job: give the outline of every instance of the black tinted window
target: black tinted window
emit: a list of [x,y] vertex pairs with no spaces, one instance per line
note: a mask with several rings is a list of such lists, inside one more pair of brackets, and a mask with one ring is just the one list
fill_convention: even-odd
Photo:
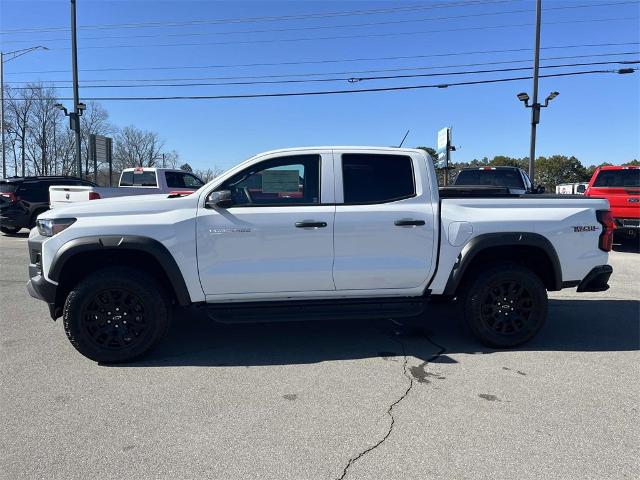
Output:
[[204,184],[201,180],[192,174],[185,172],[176,172],[167,171],[165,174],[166,183],[169,188],[189,188],[198,189]]
[[2,182],[0,182],[0,192],[5,193],[11,193],[15,192],[16,188],[16,183]]
[[343,154],[342,159],[342,165],[344,196],[344,203],[382,203],[410,197],[415,195],[415,190],[411,157],[406,156],[379,154]]
[[234,206],[275,205],[316,204],[320,202],[320,157],[316,155],[299,155],[272,159],[256,164],[237,174],[225,182],[217,190],[230,190],[231,192]]
[[456,185],[481,186],[481,185],[509,187],[522,189],[524,187],[522,178],[518,170],[488,169],[482,170],[464,170],[459,173],[455,182]]
[[21,184],[16,191],[16,194],[24,200],[28,202],[36,203],[41,202],[47,202],[49,197],[48,189],[51,183],[43,181],[30,182],[26,181]]
[[595,180],[593,186],[596,187],[640,187],[640,169],[629,169],[627,170],[601,170]]

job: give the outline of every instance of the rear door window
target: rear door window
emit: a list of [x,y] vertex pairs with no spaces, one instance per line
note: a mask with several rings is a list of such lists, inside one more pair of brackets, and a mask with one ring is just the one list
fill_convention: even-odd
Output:
[[166,171],[165,176],[167,187],[172,188],[188,188],[196,190],[205,184],[201,180],[194,175],[190,173],[186,172],[178,172]]
[[391,202],[415,196],[415,188],[412,163],[411,157],[402,155],[374,154],[342,154],[342,168],[344,199],[344,204],[367,204]]

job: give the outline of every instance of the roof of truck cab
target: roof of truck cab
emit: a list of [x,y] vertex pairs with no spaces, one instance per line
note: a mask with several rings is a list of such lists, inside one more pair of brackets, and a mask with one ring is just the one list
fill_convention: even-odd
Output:
[[252,157],[282,153],[305,151],[340,150],[377,150],[387,152],[395,152],[418,153],[424,154],[429,153],[424,150],[415,148],[386,147],[376,146],[328,146],[316,146],[294,147],[276,149],[255,154]]

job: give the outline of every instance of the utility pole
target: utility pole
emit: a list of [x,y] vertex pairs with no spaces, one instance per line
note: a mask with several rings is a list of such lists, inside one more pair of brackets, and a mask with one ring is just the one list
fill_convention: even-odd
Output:
[[78,76],[77,55],[77,39],[76,16],[76,0],[70,0],[71,16],[71,44],[73,84],[74,110],[69,114],[71,128],[75,133],[75,147],[77,167],[77,176],[82,179],[81,146],[80,119],[83,110],[80,106],[79,97]]
[[542,9],[541,0],[536,0],[536,22],[535,39],[534,60],[533,83],[533,91],[531,119],[531,132],[530,145],[529,168],[529,176],[532,183],[535,183],[535,162],[536,140],[536,130],[540,117],[540,105],[538,101],[539,59],[541,27],[541,11]]

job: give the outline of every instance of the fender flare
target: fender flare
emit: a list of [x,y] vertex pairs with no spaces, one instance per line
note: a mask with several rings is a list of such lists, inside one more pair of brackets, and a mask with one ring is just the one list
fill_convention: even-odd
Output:
[[454,295],[463,277],[466,270],[477,255],[488,248],[497,247],[523,246],[539,248],[544,251],[550,261],[553,271],[553,286],[549,290],[554,291],[562,289],[562,274],[561,265],[556,250],[550,241],[540,234],[528,232],[504,232],[502,233],[492,233],[479,235],[471,239],[463,248],[451,272],[443,293],[445,295]]
[[182,274],[175,260],[167,248],[160,242],[148,237],[128,235],[103,235],[99,236],[91,236],[74,239],[62,245],[58,250],[51,263],[48,277],[57,283],[66,263],[77,254],[94,251],[140,251],[151,255],[160,265],[173,287],[178,303],[183,306],[191,305],[191,299]]

